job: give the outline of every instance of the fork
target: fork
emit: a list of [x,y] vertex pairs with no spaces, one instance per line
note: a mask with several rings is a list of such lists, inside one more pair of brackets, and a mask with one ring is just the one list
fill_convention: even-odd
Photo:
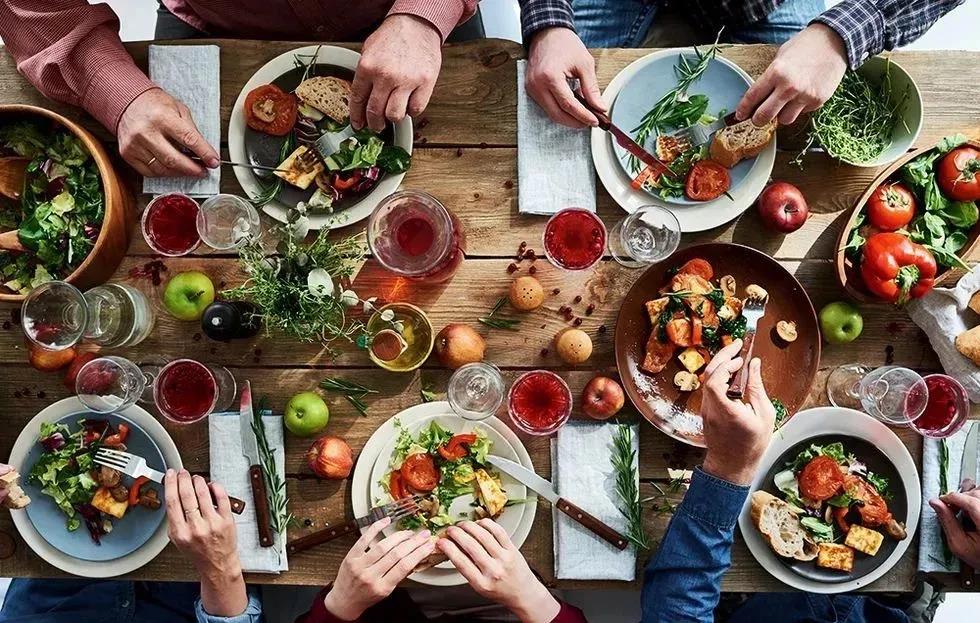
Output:
[[726,394],[730,399],[741,399],[745,391],[749,366],[752,356],[753,348],[759,320],[765,315],[766,297],[750,296],[744,302],[742,313],[746,320],[746,330],[743,342],[743,362],[741,367],[732,379]]
[[424,497],[418,494],[410,497],[401,498],[385,505],[372,508],[366,516],[349,521],[345,524],[317,531],[289,542],[286,547],[288,554],[295,554],[351,533],[356,530],[364,528],[386,517],[391,517],[392,524],[420,512],[418,504]]
[[331,156],[339,150],[342,142],[355,135],[352,126],[348,125],[338,132],[325,132],[318,137],[313,143],[308,145],[309,149],[298,156],[298,160],[303,164],[310,167],[314,166],[319,163],[324,163]]
[[[163,473],[148,467],[146,460],[142,457],[131,453],[103,447],[99,447],[96,452],[95,460],[96,464],[117,470],[133,478],[146,477],[157,483],[162,483],[164,477]],[[241,514],[245,507],[245,501],[229,496],[232,513]],[[212,502],[214,502],[213,492],[211,492]]]
[[697,123],[682,129],[676,131],[668,136],[678,141],[684,151],[698,147],[710,141],[716,132],[737,122],[734,111],[726,116],[715,121],[709,124]]

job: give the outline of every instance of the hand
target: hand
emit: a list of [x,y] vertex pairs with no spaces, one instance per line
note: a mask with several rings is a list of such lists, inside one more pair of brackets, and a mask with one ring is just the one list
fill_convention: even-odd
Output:
[[491,519],[482,519],[475,523],[468,521],[447,529],[447,537],[438,541],[437,548],[448,557],[474,590],[479,594],[503,605],[515,613],[524,623],[551,622],[560,610],[560,605],[531,571],[525,559],[511,541],[505,529]]
[[814,23],[798,33],[780,47],[773,61],[760,78],[750,88],[743,97],[736,110],[736,116],[740,121],[751,117],[755,125],[762,126],[777,117],[780,124],[787,125],[793,123],[801,113],[815,110],[830,98],[839,84],[848,65],[844,42],[836,32],[824,24]]
[[956,557],[965,562],[975,569],[980,568],[980,532],[974,531],[966,532],[954,513],[961,511],[971,518],[976,526],[980,526],[980,489],[975,488],[967,492],[946,494],[937,499],[933,499],[928,502],[936,513],[946,537],[950,550]]
[[[202,476],[192,476],[184,469],[178,473],[169,468],[164,479],[164,484],[170,539],[177,548],[194,566],[201,579],[201,593],[202,605],[207,613],[219,617],[233,617],[242,614],[248,606],[248,598],[237,552],[236,530],[227,493],[220,484],[211,483],[210,488]],[[212,491],[217,508],[212,504]]]
[[420,563],[435,550],[428,529],[414,534],[410,531],[400,531],[379,540],[382,530],[390,524],[390,518],[385,518],[368,527],[347,555],[341,565],[336,580],[324,600],[324,604],[329,612],[340,619],[353,621],[359,618],[366,609],[389,596],[399,583],[406,579]]
[[406,115],[417,116],[426,108],[441,67],[441,35],[435,27],[423,19],[415,16],[398,14],[387,17],[373,34],[366,39],[353,81],[350,108],[351,125],[358,130],[366,125],[377,133],[385,129],[386,119],[395,122],[401,121]]
[[194,123],[189,108],[161,89],[155,88],[143,93],[130,103],[123,113],[117,127],[120,155],[144,177],[204,177],[207,173],[202,166],[180,151],[182,147],[200,158],[208,168],[217,168],[220,164],[218,154],[201,135]]
[[554,122],[574,128],[599,125],[596,116],[576,100],[568,83],[568,78],[578,78],[583,98],[594,108],[606,113],[607,107],[602,100],[597,81],[594,59],[574,31],[561,27],[554,27],[541,30],[534,35],[530,45],[526,82],[526,90]]
[[742,367],[743,359],[739,355],[742,348],[742,340],[737,340],[720,350],[710,361],[705,371],[705,381],[701,408],[707,452],[702,468],[707,473],[738,485],[747,485],[752,482],[756,469],[771,438],[776,416],[775,409],[766,393],[761,376],[761,361],[755,357],[750,363],[745,395],[749,403],[729,399],[726,395],[730,379]]

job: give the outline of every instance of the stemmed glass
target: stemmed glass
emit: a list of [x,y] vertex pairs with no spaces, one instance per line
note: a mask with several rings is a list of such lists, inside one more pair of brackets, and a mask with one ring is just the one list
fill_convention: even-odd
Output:
[[250,239],[259,235],[261,227],[259,214],[252,204],[240,197],[229,194],[219,194],[211,197],[202,203],[197,214],[196,227],[202,241],[214,250],[226,250],[240,247]]
[[859,409],[887,424],[895,426],[908,426],[923,414],[928,404],[929,393],[925,380],[918,374],[910,369],[898,366],[885,366],[874,368],[858,364],[849,364],[837,367],[828,377],[827,388],[828,399],[834,406]]
[[675,252],[681,240],[681,229],[679,221],[670,210],[654,205],[642,206],[617,223],[610,232],[608,238],[608,248],[613,259],[627,268],[639,268],[665,259]]
[[480,421],[495,415],[503,403],[505,392],[505,385],[499,369],[494,365],[486,362],[477,362],[464,365],[457,369],[450,378],[447,394],[448,402],[455,413],[464,419],[474,421]]
[[75,387],[76,393],[81,402],[92,411],[103,414],[122,411],[139,402],[149,402],[153,399],[150,390],[156,370],[149,367],[145,369],[125,358],[116,356],[105,356],[88,361],[80,368],[76,378]]

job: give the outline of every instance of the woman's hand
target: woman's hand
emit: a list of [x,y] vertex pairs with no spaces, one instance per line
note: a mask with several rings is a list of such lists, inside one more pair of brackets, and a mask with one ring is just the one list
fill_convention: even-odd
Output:
[[400,531],[379,540],[382,530],[390,524],[390,518],[385,518],[368,527],[344,559],[334,583],[324,600],[325,608],[338,619],[353,621],[360,617],[365,610],[389,596],[399,584],[409,576],[420,563],[435,550],[428,529],[414,534],[410,531]]
[[208,614],[221,617],[230,617],[242,614],[248,606],[248,598],[237,551],[236,532],[228,495],[220,484],[211,483],[210,488],[204,478],[191,475],[183,469],[178,473],[169,468],[164,479],[164,484],[170,539],[181,553],[190,560],[200,577],[202,606]]
[[576,99],[568,83],[568,79],[575,78],[579,80],[582,97],[594,108],[604,112],[608,109],[602,100],[597,81],[594,59],[575,32],[563,27],[554,27],[541,30],[534,35],[530,45],[525,89],[553,121],[572,128],[579,128],[598,125],[595,115]]
[[510,539],[505,529],[491,519],[482,519],[477,522],[464,522],[447,530],[447,537],[438,541],[437,546],[451,561],[477,593],[503,605],[512,611],[525,623],[551,622],[561,609],[557,601],[531,571],[525,559]]

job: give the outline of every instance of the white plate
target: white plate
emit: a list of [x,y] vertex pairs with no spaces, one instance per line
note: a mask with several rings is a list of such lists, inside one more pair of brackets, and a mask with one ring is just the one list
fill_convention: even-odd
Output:
[[[775,137],[762,153],[758,155],[748,177],[731,193],[734,200],[724,196],[714,200],[694,205],[682,205],[670,204],[645,192],[632,189],[630,179],[619,164],[610,134],[595,127],[591,135],[591,146],[594,165],[601,182],[616,203],[630,213],[644,205],[657,205],[670,210],[677,218],[684,233],[700,232],[720,226],[735,219],[751,206],[765,187],[771,174],[775,158],[776,142]],[[605,90],[603,98],[607,104],[614,104],[618,94],[625,84],[646,65],[664,56],[676,56],[679,50],[663,50],[643,57],[633,62],[614,77]],[[751,78],[740,68],[726,60],[719,59],[731,65],[751,83]]]
[[[47,562],[61,570],[81,577],[98,578],[114,577],[136,571],[154,558],[169,544],[168,523],[165,517],[151,538],[139,549],[123,557],[103,562],[84,561],[67,555],[50,545],[36,530],[24,511],[12,511],[11,516],[15,526],[23,539],[37,555]],[[50,405],[37,414],[23,429],[14,444],[8,462],[26,473],[26,466],[22,465],[31,446],[36,443],[42,422],[55,422],[68,415],[91,413],[76,397],[64,399]],[[123,416],[137,424],[158,446],[168,467],[179,470],[184,465],[173,441],[162,425],[152,416],[139,406],[132,406],[119,413]]]
[[762,461],[756,478],[751,487],[752,492],[761,488],[762,481],[772,465],[781,455],[800,442],[816,436],[839,435],[854,437],[867,441],[878,448],[894,465],[901,477],[908,504],[906,527],[909,537],[899,542],[890,556],[880,565],[863,577],[851,581],[828,584],[801,577],[780,561],[754,526],[750,515],[751,494],[747,500],[739,519],[739,526],[747,546],[760,565],[776,578],[789,586],[812,593],[841,593],[862,589],[884,575],[901,559],[915,536],[921,508],[921,489],[919,475],[914,461],[904,443],[886,426],[868,415],[854,410],[834,407],[817,407],[797,413],[776,433]]
[[[414,426],[415,422],[433,416],[454,415],[446,401],[438,401],[414,406],[404,410],[380,426],[371,436],[359,454],[351,481],[352,507],[355,517],[365,516],[372,508],[371,489],[371,474],[382,450],[396,434],[394,421],[397,417],[404,426]],[[451,586],[465,584],[465,579],[453,568],[445,569],[436,567],[411,575],[410,579],[423,584],[438,586]],[[492,417],[479,423],[486,428],[491,428],[498,432],[516,452],[520,464],[534,470],[529,454],[515,433],[500,419]],[[530,532],[537,511],[537,495],[528,490],[523,514],[517,530],[511,537],[515,545],[520,549]],[[384,461],[386,466],[390,456],[385,456]]]
[[[243,112],[245,99],[248,93],[258,86],[272,82],[295,67],[294,59],[296,54],[312,56],[320,48],[315,62],[341,67],[354,71],[360,58],[359,53],[349,49],[325,45],[298,48],[279,55],[260,68],[244,86],[236,101],[230,117],[228,132],[229,150],[232,162],[249,162],[245,146],[244,135],[246,126]],[[310,227],[315,230],[323,228],[333,229],[359,222],[368,216],[381,200],[397,190],[404,176],[405,172],[397,174],[386,174],[372,190],[358,202],[335,214],[310,215]],[[407,116],[401,121],[394,125],[394,142],[411,154],[413,145],[413,126],[411,118]],[[243,167],[233,167],[236,177],[248,196],[255,196],[261,193],[261,186],[258,179],[250,169]],[[263,211],[280,222],[286,222],[287,206],[276,200],[264,206]]]

